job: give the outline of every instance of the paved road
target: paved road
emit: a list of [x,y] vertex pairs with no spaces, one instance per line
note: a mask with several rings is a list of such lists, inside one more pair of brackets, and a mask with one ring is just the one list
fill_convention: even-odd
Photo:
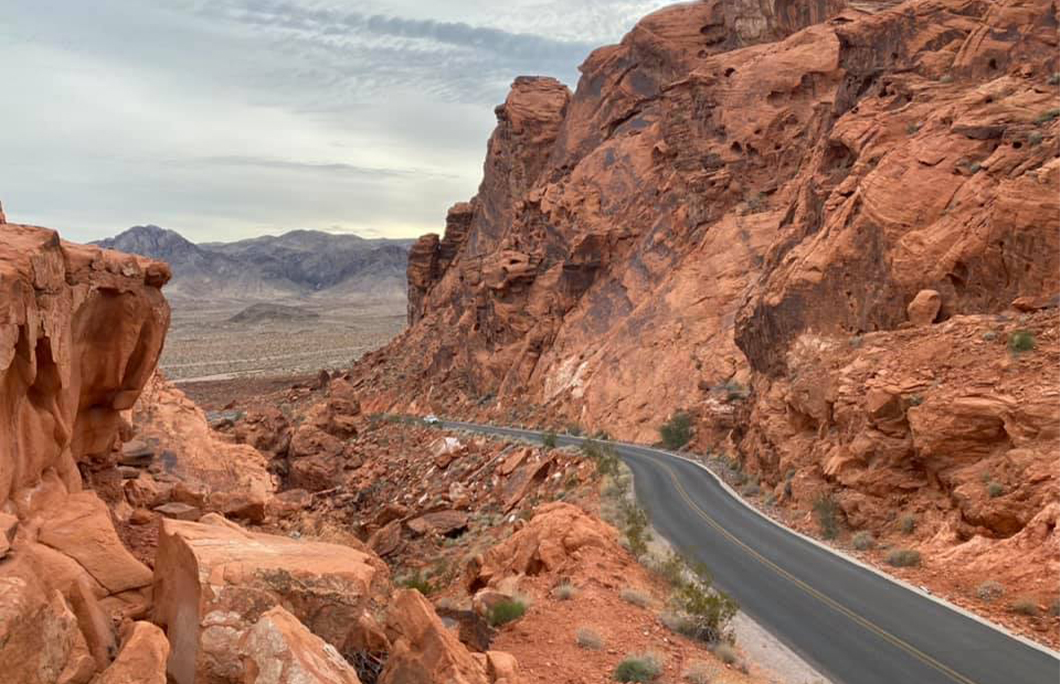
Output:
[[[636,445],[611,443],[634,474],[636,495],[642,507],[648,510],[654,527],[679,549],[708,565],[718,586],[738,599],[742,609],[837,684],[1059,684],[1060,662],[1056,655],[1033,647],[822,548],[762,517],[739,501],[702,467],[665,452]],[[446,427],[540,440],[541,433],[515,429],[444,421]],[[583,438],[558,436],[559,445],[578,445]]]

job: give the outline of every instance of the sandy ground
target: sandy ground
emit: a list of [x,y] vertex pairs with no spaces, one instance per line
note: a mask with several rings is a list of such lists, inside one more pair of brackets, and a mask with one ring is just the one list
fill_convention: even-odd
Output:
[[172,322],[160,366],[168,378],[181,383],[193,380],[222,380],[242,377],[311,374],[323,368],[345,368],[364,353],[382,346],[406,327],[405,303],[398,301],[286,301],[282,303],[315,313],[320,317],[311,320],[277,318],[257,323],[233,323],[229,319],[250,305],[245,302],[227,302],[204,304],[179,300],[171,303],[173,310]]

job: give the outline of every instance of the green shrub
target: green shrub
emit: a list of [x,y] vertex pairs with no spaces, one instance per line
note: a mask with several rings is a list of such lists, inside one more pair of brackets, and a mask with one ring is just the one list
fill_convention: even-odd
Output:
[[553,449],[557,447],[557,436],[554,431],[550,431],[545,434],[543,438],[542,443],[544,447],[549,449]]
[[1060,85],[1060,72],[1056,73],[1053,73],[1048,80],[1048,85]]
[[1019,353],[1032,351],[1036,345],[1034,336],[1032,332],[1024,330],[1016,330],[1009,337],[1009,349],[1014,353]]
[[737,652],[735,650],[730,644],[722,642],[716,645],[713,650],[714,655],[720,659],[724,663],[728,665],[734,665],[739,659]]
[[663,561],[654,564],[653,570],[665,580],[670,587],[680,587],[686,580],[686,570],[687,566],[683,557],[678,553],[671,551]]
[[638,558],[647,553],[648,548],[647,544],[652,538],[649,528],[649,518],[647,512],[638,506],[627,502],[624,506],[623,516],[624,520],[624,527],[623,531],[631,553]]
[[1041,132],[1037,131],[1032,131],[1028,136],[1028,143],[1033,147],[1040,145],[1043,141],[1044,137]]
[[910,536],[914,531],[916,527],[916,517],[911,514],[904,514],[899,520],[899,528],[902,533]]
[[576,587],[568,581],[565,581],[555,587],[552,593],[559,600],[571,600],[578,594]]
[[992,498],[996,498],[1003,495],[1005,491],[1003,486],[999,483],[995,481],[992,481],[987,484],[987,489],[988,495]]
[[662,674],[662,665],[659,658],[653,654],[627,655],[618,665],[613,674],[613,680],[620,682],[652,682]]
[[511,622],[520,618],[526,613],[526,605],[523,601],[516,599],[503,600],[495,604],[488,612],[488,621],[491,626],[498,627]]
[[571,423],[566,428],[566,433],[573,436],[581,436],[583,433],[581,426],[576,423]]
[[1002,585],[995,581],[987,581],[980,584],[976,590],[976,595],[979,599],[987,602],[991,602],[1001,597],[1004,593],[1004,589]]
[[625,588],[620,593],[620,598],[630,604],[643,608],[649,607],[651,599],[648,595],[630,588]]
[[852,543],[855,549],[863,551],[871,549],[875,547],[875,540],[872,534],[867,531],[862,531],[855,534],[852,540]]
[[1055,119],[1060,118],[1060,108],[1055,108],[1053,109],[1047,110],[1036,118],[1035,123],[1040,125],[1048,123]]
[[402,587],[419,591],[422,595],[427,596],[431,595],[436,589],[424,575],[418,570],[413,573],[397,580],[397,584]]
[[614,476],[618,474],[620,470],[619,466],[620,462],[614,449],[609,445],[603,445],[593,440],[589,439],[584,441],[581,446],[581,450],[585,456],[594,462],[597,473],[602,476]]
[[897,549],[890,552],[887,557],[887,562],[894,567],[912,567],[919,566],[921,561],[921,555],[918,551],[909,549]]
[[912,122],[906,125],[906,133],[909,135],[913,135],[917,133],[922,128],[922,124],[918,122]]
[[604,646],[604,640],[599,634],[591,629],[585,627],[577,628],[576,635],[576,642],[580,647],[592,650],[601,650]]
[[670,450],[678,450],[685,446],[691,439],[692,435],[692,420],[690,415],[684,412],[677,412],[665,423],[659,429],[661,439],[664,447]]
[[738,611],[738,604],[725,593],[712,589],[709,582],[693,581],[687,583],[677,591],[674,598],[676,603],[684,614],[685,628],[681,633],[693,638],[710,643],[719,642],[727,633],[729,623]]
[[834,539],[838,533],[837,513],[839,509],[838,505],[830,493],[818,497],[813,505],[814,511],[822,536],[826,539]]
[[1010,607],[1013,612],[1030,617],[1037,617],[1039,614],[1039,609],[1037,601],[1029,597],[1023,597],[1014,601]]

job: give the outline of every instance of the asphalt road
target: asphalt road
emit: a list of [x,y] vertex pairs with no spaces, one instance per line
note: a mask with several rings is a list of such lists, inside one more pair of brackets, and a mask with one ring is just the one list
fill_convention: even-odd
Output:
[[[711,474],[698,465],[654,448],[611,442],[617,453],[633,472],[639,504],[649,512],[653,526],[677,548],[709,566],[717,586],[737,599],[741,609],[837,684],[1059,684],[1060,661],[1055,654],[1038,649],[827,550],[771,522],[734,498]],[[445,421],[447,427],[541,441],[542,433],[516,429]],[[583,439],[564,435],[556,438],[560,445],[579,445]]]

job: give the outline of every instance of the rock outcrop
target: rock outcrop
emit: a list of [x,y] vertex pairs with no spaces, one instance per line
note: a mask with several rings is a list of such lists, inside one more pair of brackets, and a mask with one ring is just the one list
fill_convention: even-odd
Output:
[[498,112],[481,186],[444,239],[426,238],[410,260],[410,328],[388,347],[363,359],[352,375],[367,409],[443,413],[510,424],[541,423],[651,443],[675,411],[687,411],[696,425],[695,447],[727,451],[797,508],[831,492],[850,527],[885,534],[895,523],[882,516],[897,507],[920,516],[919,543],[959,544],[983,537],[983,547],[1019,535],[1055,496],[1060,438],[1045,425],[1055,418],[1053,351],[1060,283],[1060,96],[1056,88],[1056,13],[1047,0],[1009,0],[972,6],[960,0],[912,0],[905,2],[690,3],[667,8],[643,19],[618,45],[598,49],[587,59],[573,95],[551,79],[519,78]]
[[403,684],[407,682],[445,682],[449,684],[490,684],[486,672],[454,635],[446,628],[429,603],[417,590],[404,590],[396,593],[388,614],[387,627],[394,644],[379,680],[381,684]]
[[[176,684],[191,684],[196,681],[241,682],[243,666],[237,645],[244,639],[256,639],[248,634],[263,615],[276,606],[284,606],[314,634],[338,649],[361,650],[365,636],[356,626],[377,607],[375,602],[385,595],[386,569],[376,558],[348,547],[249,532],[215,515],[208,524],[163,520],[155,569],[154,620],[165,627],[174,651],[167,669]],[[272,629],[264,624],[259,631]]]

